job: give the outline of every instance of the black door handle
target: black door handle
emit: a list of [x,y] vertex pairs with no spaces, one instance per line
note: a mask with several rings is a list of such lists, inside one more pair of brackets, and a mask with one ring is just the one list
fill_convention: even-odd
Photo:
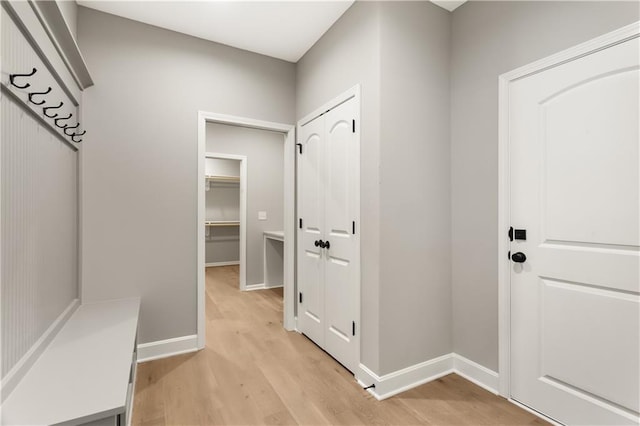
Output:
[[527,259],[525,254],[521,252],[516,252],[511,255],[511,260],[516,263],[524,263],[526,260]]
[[323,248],[328,249],[330,248],[330,245],[329,241],[326,241],[322,246]]
[[319,247],[324,248],[324,242],[321,240],[316,240],[314,243],[315,247]]

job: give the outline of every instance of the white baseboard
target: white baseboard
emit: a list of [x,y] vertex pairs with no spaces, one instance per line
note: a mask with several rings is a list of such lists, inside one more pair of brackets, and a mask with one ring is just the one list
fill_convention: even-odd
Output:
[[455,373],[498,396],[499,378],[498,373],[468,359],[460,355],[453,353],[453,368]]
[[75,311],[80,304],[80,299],[74,299],[56,319],[35,343],[4,377],[0,385],[0,393],[3,401],[11,392],[33,365],[44,351],[48,345],[53,339]]
[[138,346],[138,363],[149,361],[172,356],[196,351],[198,350],[197,341],[197,335],[188,335],[175,338],[140,344]]
[[223,262],[217,262],[205,263],[205,267],[214,267],[225,266],[238,265],[241,263],[238,261],[225,261]]
[[280,285],[269,285],[267,286],[266,284],[264,288],[267,289],[282,288],[285,286],[282,284],[278,284]]
[[379,376],[361,363],[356,378],[359,384],[364,387],[376,385],[366,390],[377,399],[382,400],[452,373],[455,373],[479,386],[497,395],[497,391],[499,379],[497,373],[470,360],[454,353],[450,353],[394,372]]
[[444,376],[453,372],[453,361],[452,354],[448,354],[381,376],[377,375],[364,365],[360,363],[359,374],[357,379],[360,383],[369,385],[373,384],[376,386],[367,390],[377,399],[381,400],[385,399],[423,384]]
[[251,291],[258,290],[262,290],[267,288],[264,283],[259,283],[257,284],[249,284],[245,286],[245,291]]

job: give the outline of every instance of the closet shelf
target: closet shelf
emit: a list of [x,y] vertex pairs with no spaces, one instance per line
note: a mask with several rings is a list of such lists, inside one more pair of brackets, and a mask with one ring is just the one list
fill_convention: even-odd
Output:
[[210,227],[214,227],[233,226],[239,226],[241,222],[237,221],[205,221],[205,226]]
[[209,181],[218,182],[239,183],[240,181],[240,177],[238,176],[234,176],[212,175],[207,175],[206,178]]

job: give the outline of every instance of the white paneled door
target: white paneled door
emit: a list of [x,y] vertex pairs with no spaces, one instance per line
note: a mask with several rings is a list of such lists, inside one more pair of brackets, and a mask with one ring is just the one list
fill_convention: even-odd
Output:
[[325,314],[324,309],[325,276],[324,259],[324,249],[319,243],[324,237],[325,227],[324,196],[324,164],[325,150],[324,121],[322,116],[299,129],[298,138],[300,146],[299,154],[297,160],[297,185],[299,226],[298,231],[297,281],[299,294],[298,313],[298,329],[322,347],[324,343]]
[[560,422],[567,424],[637,424],[639,411],[640,351],[640,272],[639,77],[639,41],[635,38],[514,81],[509,88],[510,191],[513,238],[511,245],[511,397],[520,402]]
[[358,264],[359,242],[357,227],[359,196],[359,153],[355,122],[357,99],[351,98],[299,128],[300,151],[298,155],[298,198],[300,219],[298,257],[298,286],[300,294],[298,313],[298,328],[351,371],[355,371],[359,361],[359,268]]

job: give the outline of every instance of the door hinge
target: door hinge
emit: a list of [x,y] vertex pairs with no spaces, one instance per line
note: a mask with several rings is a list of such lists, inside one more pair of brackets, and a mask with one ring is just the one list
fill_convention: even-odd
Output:
[[302,303],[303,299],[303,295],[301,291],[299,294],[299,303]]
[[352,234],[356,235],[355,234],[356,232],[356,228],[355,221],[352,221]]
[[355,133],[355,120],[356,119],[352,120],[352,133]]
[[508,232],[508,236],[511,242],[512,240],[513,242],[513,227],[510,227]]
[[355,321],[352,321],[352,335],[355,336],[356,328],[356,326]]
[[302,153],[303,148],[301,143],[296,143],[297,147],[298,145],[299,150],[299,154],[303,154]]
[[303,225],[303,219],[301,218],[299,218],[299,228],[302,229]]

